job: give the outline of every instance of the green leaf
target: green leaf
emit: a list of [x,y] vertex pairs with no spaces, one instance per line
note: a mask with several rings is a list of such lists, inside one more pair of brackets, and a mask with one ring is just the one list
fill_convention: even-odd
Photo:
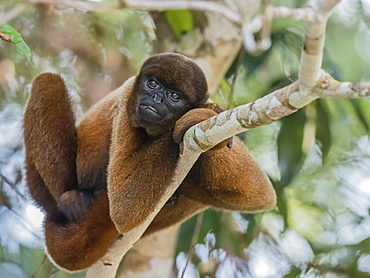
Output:
[[306,155],[302,150],[302,146],[304,130],[304,127],[306,123],[306,116],[304,110],[304,108],[289,116],[282,119],[282,124],[277,138],[278,154],[278,164],[281,177],[279,181],[272,181],[277,195],[277,206],[281,215],[283,216],[285,229],[288,225],[288,213],[287,200],[285,192],[285,187],[289,185],[299,172],[303,164]]
[[276,192],[277,198],[277,207],[281,216],[283,217],[284,223],[284,229],[285,231],[288,227],[288,209],[287,198],[285,192],[285,188],[281,186],[281,183],[277,181],[272,181],[274,187]]
[[20,33],[14,28],[10,25],[5,23],[6,24],[0,24],[0,32],[4,34],[10,38],[11,42],[15,44],[17,50],[20,54],[24,56],[30,61],[32,57],[32,54],[30,49],[26,43],[24,41]]
[[306,117],[303,108],[295,113],[289,116],[282,119],[282,123],[277,140],[278,150],[278,165],[280,170],[281,176],[279,184],[283,187],[287,186],[293,179],[297,175],[301,168],[306,155],[302,150],[302,144],[303,140],[304,128],[306,121]]
[[285,275],[284,278],[294,278],[299,276],[302,272],[303,271],[298,268],[294,266],[292,266],[290,272]]
[[248,225],[247,230],[244,236],[243,245],[244,248],[248,248],[253,241],[257,238],[260,232],[260,223],[262,219],[263,215],[263,213],[258,213],[256,214],[242,214],[242,217],[248,221]]
[[357,245],[356,249],[361,251],[362,253],[366,254],[370,254],[370,237],[369,237],[365,239],[359,243]]
[[321,142],[322,159],[325,160],[330,150],[332,143],[332,139],[329,120],[330,116],[329,109],[327,105],[326,100],[322,99],[320,99],[315,102],[316,108],[316,139]]
[[359,100],[349,99],[351,100],[349,100],[352,105],[357,116],[360,122],[368,134],[370,131],[370,129],[369,124]]
[[194,29],[194,22],[192,14],[189,10],[173,10],[171,11],[165,11],[164,14],[173,32],[177,39],[181,38],[182,35]]

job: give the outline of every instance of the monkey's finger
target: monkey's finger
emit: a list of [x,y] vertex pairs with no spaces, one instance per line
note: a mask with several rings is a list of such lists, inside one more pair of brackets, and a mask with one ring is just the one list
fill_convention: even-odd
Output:
[[230,137],[226,146],[230,149],[232,148],[233,142],[233,137]]

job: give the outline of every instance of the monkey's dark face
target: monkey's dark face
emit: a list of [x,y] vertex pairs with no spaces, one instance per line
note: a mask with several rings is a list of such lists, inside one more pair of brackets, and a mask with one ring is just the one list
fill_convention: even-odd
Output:
[[148,134],[152,136],[163,134],[172,129],[178,119],[188,111],[205,103],[208,97],[206,79],[201,69],[190,59],[182,55],[171,53],[152,56],[144,63],[139,74],[136,79],[132,94],[130,96],[128,103],[128,112],[134,126],[145,128]]
[[167,126],[169,120],[175,120],[182,116],[187,111],[191,108],[185,94],[174,87],[170,86],[163,81],[156,77],[148,75],[141,79],[136,112],[136,118],[140,126],[146,129],[151,129],[154,127],[158,128],[161,126]]

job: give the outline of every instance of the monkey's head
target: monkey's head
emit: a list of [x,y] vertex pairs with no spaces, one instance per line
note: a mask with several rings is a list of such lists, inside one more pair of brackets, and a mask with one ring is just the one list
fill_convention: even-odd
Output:
[[202,106],[208,100],[207,83],[204,73],[197,64],[190,59],[182,55],[173,53],[154,55],[143,63],[139,74],[136,78],[133,90],[129,96],[127,110],[134,127],[143,127],[151,137],[162,134],[173,128],[177,120],[189,110]]

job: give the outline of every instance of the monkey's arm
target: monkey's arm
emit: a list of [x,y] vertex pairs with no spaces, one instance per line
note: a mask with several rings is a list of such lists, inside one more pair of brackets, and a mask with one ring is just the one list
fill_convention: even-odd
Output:
[[[232,149],[224,148],[222,143],[219,144],[218,150],[211,150],[202,154],[189,173],[182,184],[179,189],[179,193],[204,204],[220,208],[249,212],[255,212],[273,209],[276,204],[276,194],[269,180],[265,174],[260,168],[241,141],[235,136]],[[175,129],[174,135],[181,134],[186,126],[186,122],[181,121],[193,118],[192,123],[199,122],[205,118],[206,114],[210,115],[210,112],[204,112],[204,109],[194,109],[185,114],[178,122]]]
[[[140,128],[132,128],[127,122],[129,118],[118,114],[113,125],[112,142],[110,150],[110,158],[108,170],[108,193],[110,204],[110,215],[118,230],[121,234],[127,232],[141,224],[152,212],[169,184],[179,156],[179,150],[178,145],[173,142],[171,131],[158,137],[149,137]],[[120,112],[125,113],[123,109]]]

